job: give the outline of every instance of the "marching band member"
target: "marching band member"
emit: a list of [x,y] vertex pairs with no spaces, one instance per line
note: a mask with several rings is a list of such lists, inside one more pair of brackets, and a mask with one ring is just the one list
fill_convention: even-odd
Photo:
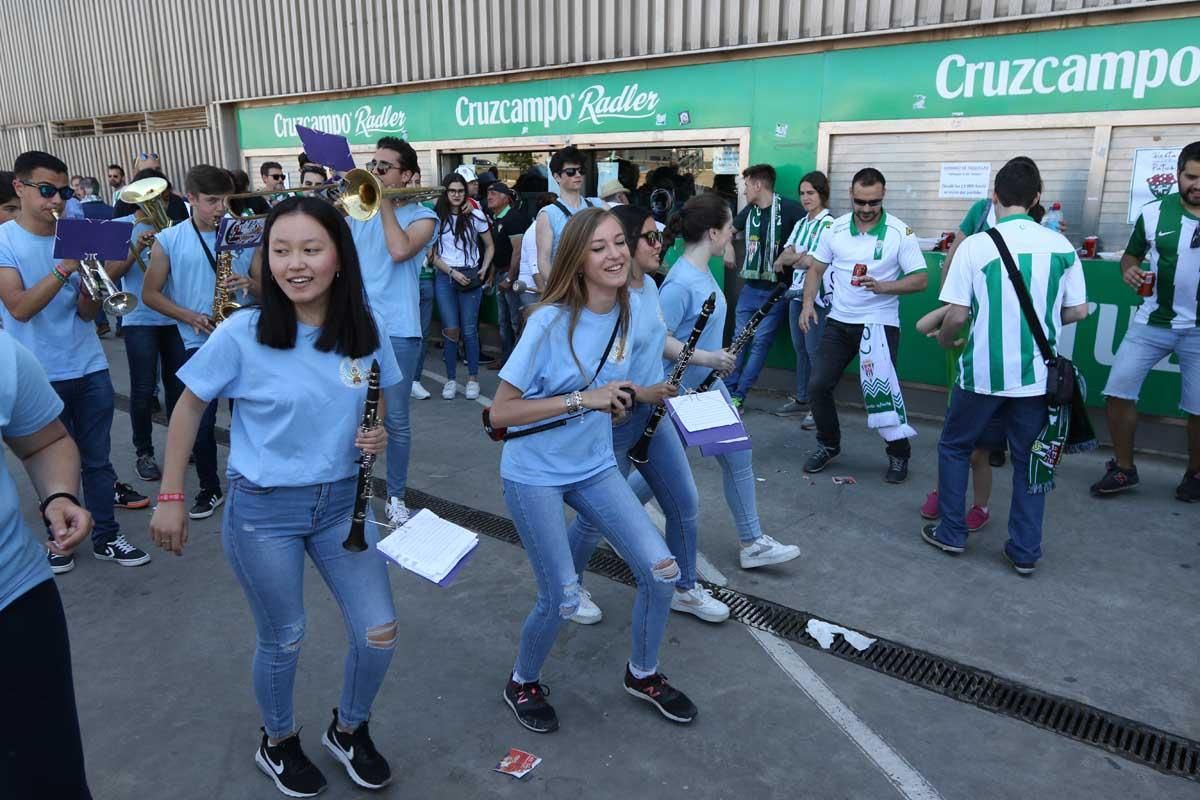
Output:
[[[372,218],[364,222],[348,219],[362,267],[368,298],[372,306],[386,322],[386,332],[403,376],[400,382],[387,393],[387,415],[384,423],[388,432],[387,476],[388,496],[386,512],[391,525],[402,525],[410,515],[404,501],[411,445],[410,404],[412,382],[419,379],[418,366],[421,361],[423,339],[420,322],[420,296],[419,275],[432,242],[437,216],[422,204],[393,198]],[[379,140],[374,158],[367,165],[385,188],[407,187],[419,170],[416,151],[404,140],[389,136]]]
[[[150,266],[144,278],[142,298],[149,308],[175,320],[186,352],[185,363],[198,351],[216,327],[212,317],[217,272],[216,249],[217,229],[227,209],[226,196],[234,191],[233,181],[226,171],[209,165],[197,165],[187,172],[185,186],[192,212],[190,220],[173,226],[158,234],[151,252]],[[193,453],[201,489],[188,513],[191,520],[209,518],[224,501],[217,470],[217,454],[215,432],[216,402],[210,404],[201,422]],[[255,288],[248,275],[245,257],[235,259],[235,273],[226,284],[230,290]],[[175,376],[168,376],[164,369],[164,381]]]
[[631,333],[639,326],[637,303],[627,290],[628,251],[620,223],[605,210],[589,209],[578,212],[566,225],[541,305],[529,317],[524,333],[500,374],[501,382],[490,411],[493,426],[527,426],[549,420],[563,420],[565,424],[506,442],[501,462],[505,499],[531,563],[538,590],[537,602],[524,623],[518,657],[503,695],[521,725],[539,734],[557,730],[558,720],[539,678],[559,628],[580,606],[581,589],[566,525],[563,502],[585,515],[625,557],[639,584],[633,610],[632,651],[624,675],[625,691],[652,704],[673,722],[690,722],[697,714],[695,706],[658,671],[658,653],[680,568],[615,464],[610,415],[623,416],[630,406]]
[[[627,454],[642,436],[655,404],[678,392],[664,382],[663,362],[667,331],[659,306],[657,285],[649,276],[657,271],[661,259],[662,239],[649,209],[622,204],[610,210],[622,226],[631,261],[629,290],[640,298],[639,327],[633,334],[634,359],[629,378],[637,385],[653,388],[645,396],[640,392],[627,422],[613,427],[613,447],[619,470],[627,475],[632,464]],[[638,483],[645,491],[637,496],[643,504],[656,497],[666,520],[666,542],[681,571],[670,603],[673,610],[690,613],[708,622],[722,622],[729,617],[729,608],[696,583],[696,559],[699,496],[685,450],[672,424],[663,422],[650,442],[647,463],[636,465],[644,480]],[[581,514],[571,528],[576,573],[582,575],[600,538],[600,532]],[[599,622],[603,616],[586,589],[580,591],[580,608],[571,619],[584,625]]]
[[[397,640],[397,626],[385,561],[376,552],[352,552],[342,547],[354,506],[358,452],[383,453],[387,437],[384,429],[358,430],[372,358],[380,363],[382,388],[395,386],[402,380],[395,356],[367,304],[358,260],[349,229],[333,206],[317,198],[292,197],[275,206],[265,226],[263,307],[234,312],[192,356],[179,375],[186,387],[170,422],[162,490],[151,528],[156,544],[179,555],[188,539],[182,492],[187,456],[208,409],[220,397],[235,398],[228,465],[230,495],[222,526],[223,548],[250,604],[258,632],[252,679],[265,726],[255,763],[288,796],[309,797],[325,788],[325,779],[301,749],[293,713],[293,685],[305,623],[303,600],[304,554],[308,552],[343,611],[350,641],[340,702],[321,740],[359,786],[378,789],[391,779],[390,767],[372,743],[366,720],[390,663]],[[373,546],[378,538],[369,525],[366,540]]]
[[[32,150],[16,158],[14,187],[22,202],[18,217],[0,226],[0,296],[4,328],[35,355],[64,404],[60,418],[80,450],[84,504],[96,522],[92,531],[94,557],[130,567],[147,564],[151,557],[125,540],[112,507],[145,508],[150,501],[119,481],[110,461],[111,431],[114,412],[114,392],[105,355],[91,323],[101,305],[80,287],[79,260],[54,260],[56,213],[62,214],[65,198],[71,194],[66,165],[52,154]],[[57,574],[74,569],[74,555],[47,550],[50,567]]]
[[[685,250],[669,272],[660,290],[660,304],[668,332],[666,355],[677,354],[693,328],[704,300],[715,291],[717,295],[717,307],[707,323],[683,380],[684,388],[695,388],[713,369],[725,374],[735,366],[735,358],[721,346],[727,308],[722,292],[707,266],[711,258],[722,257],[732,236],[732,216],[727,203],[718,195],[709,193],[693,196],[668,221],[664,236],[669,242],[682,235]],[[724,476],[724,493],[738,531],[740,543],[739,561],[742,568],[747,569],[786,562],[800,557],[798,546],[782,544],[762,532],[756,505],[755,480],[750,449],[716,455]],[[715,386],[728,399],[730,394],[719,379]]]

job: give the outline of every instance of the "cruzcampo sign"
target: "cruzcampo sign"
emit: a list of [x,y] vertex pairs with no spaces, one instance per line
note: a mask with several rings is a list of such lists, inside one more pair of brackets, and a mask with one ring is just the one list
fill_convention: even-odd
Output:
[[1049,113],[1196,106],[1200,95],[1200,18],[835,51],[821,54],[732,61],[692,66],[400,93],[340,100],[238,109],[237,115],[240,146],[247,150],[299,146],[296,124],[346,136],[352,144],[367,145],[386,135],[429,141],[749,126],[759,133],[774,131],[813,131],[820,121],[835,121]]

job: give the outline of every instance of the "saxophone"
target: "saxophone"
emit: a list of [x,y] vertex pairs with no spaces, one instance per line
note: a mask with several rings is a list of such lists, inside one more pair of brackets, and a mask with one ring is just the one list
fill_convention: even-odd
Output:
[[226,284],[233,274],[233,251],[225,251],[217,254],[216,284],[214,290],[211,318],[215,326],[219,324],[235,311],[241,307],[234,299]]

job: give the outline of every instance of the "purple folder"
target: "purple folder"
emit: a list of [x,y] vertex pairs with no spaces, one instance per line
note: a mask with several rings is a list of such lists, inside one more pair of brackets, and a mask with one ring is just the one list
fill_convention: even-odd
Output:
[[688,431],[678,418],[672,405],[668,400],[666,404],[669,416],[679,433],[686,447],[701,445],[710,445],[726,440],[748,436],[744,425],[740,420],[733,424],[694,432]]
[[129,255],[129,246],[133,228],[132,223],[107,220],[75,219],[61,219],[56,226],[53,256],[58,259],[81,259],[88,255],[94,255],[101,260],[123,260]]
[[[467,563],[478,549],[478,540],[475,545],[466,553],[442,580],[435,583],[440,587],[445,588],[452,584],[464,568]],[[383,551],[376,548],[376,552],[388,562],[395,564],[402,569],[406,569],[404,565],[389,556]],[[412,573],[420,577],[424,577],[415,572]]]
[[348,171],[356,168],[353,160],[347,139],[343,136],[323,132],[302,126],[296,125],[296,131],[304,147],[305,154],[313,161],[340,171]]
[[720,441],[709,444],[701,445],[700,450],[702,456],[706,457],[710,457],[732,452],[751,449],[752,445],[751,438],[748,436],[731,441]]

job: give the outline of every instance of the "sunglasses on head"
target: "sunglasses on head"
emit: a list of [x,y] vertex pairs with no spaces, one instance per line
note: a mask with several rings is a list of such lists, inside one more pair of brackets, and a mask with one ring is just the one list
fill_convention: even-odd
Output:
[[569,167],[564,169],[559,173],[569,177],[573,177],[584,174],[584,171],[582,167]]
[[33,183],[26,181],[21,181],[22,184],[28,187],[36,188],[42,198],[47,199],[53,198],[56,194],[66,201],[74,196],[74,191],[70,186],[58,187],[48,183]]
[[655,230],[653,231],[645,232],[640,235],[640,238],[642,238],[652,245],[661,244],[663,239],[660,231]]
[[852,198],[852,202],[855,206],[866,207],[878,207],[882,205],[883,200],[881,199],[864,200],[856,198]]
[[143,161],[149,159],[158,159],[159,157],[157,153],[144,153],[137,154],[135,158]]

